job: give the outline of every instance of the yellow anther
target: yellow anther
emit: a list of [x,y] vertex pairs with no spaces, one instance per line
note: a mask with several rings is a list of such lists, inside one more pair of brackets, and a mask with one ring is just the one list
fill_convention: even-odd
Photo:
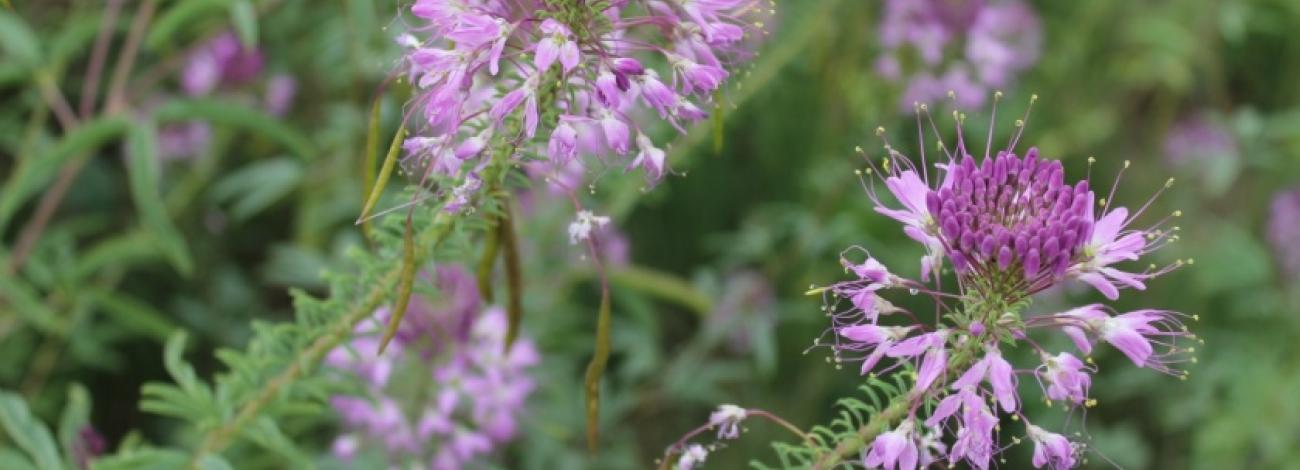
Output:
[[920,110],[923,111],[928,111],[928,105],[924,103],[923,102],[920,106]]
[[1192,317],[1194,321],[1199,321],[1199,314],[1193,314]]
[[854,171],[855,175],[861,176],[862,174],[862,170],[860,169],[855,169]]
[[1131,164],[1131,161],[1129,160],[1125,160],[1123,164],[1125,169],[1129,168]]
[[1092,164],[1096,162],[1096,160],[1095,156],[1089,156],[1087,160],[1088,164]]
[[1183,213],[1181,210],[1176,210],[1171,214],[1175,217],[1181,217]]
[[999,99],[1003,96],[1003,92],[999,90],[994,92],[994,96],[995,100],[998,99]]
[[1193,258],[1188,258],[1187,260],[1187,264],[1189,265],[1193,265],[1195,261],[1195,259]]
[[882,126],[878,126],[875,131],[876,135],[879,136],[883,135],[885,132],[885,128]]
[[804,295],[816,295],[826,291],[829,287],[822,287],[818,288],[813,285]]
[[1167,180],[1166,185],[1165,183],[1166,188],[1170,187],[1174,184],[1175,178],[1172,178],[1172,177]]
[[[947,92],[947,96],[951,99],[955,99],[956,98],[956,94],[954,90],[950,90]],[[956,114],[954,111],[954,115]]]
[[856,154],[857,153],[863,153],[864,151],[861,146],[855,146],[854,150]]
[[1102,206],[1106,205],[1106,198],[1099,198],[1098,201],[1098,205]]
[[1196,357],[1193,357],[1189,359],[1192,364],[1196,364],[1198,363],[1198,359]]

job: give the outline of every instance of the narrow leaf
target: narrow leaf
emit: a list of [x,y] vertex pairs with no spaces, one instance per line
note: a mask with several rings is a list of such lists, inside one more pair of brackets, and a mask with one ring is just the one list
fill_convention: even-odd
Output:
[[255,8],[248,0],[236,0],[230,7],[230,11],[231,21],[238,36],[244,47],[250,49],[256,47],[258,40],[258,27]]
[[130,121],[121,117],[104,117],[84,123],[66,135],[44,155],[22,159],[0,191],[0,232],[2,232],[9,219],[26,200],[38,192],[47,188],[60,167],[73,158],[83,158],[92,150],[125,133],[129,127]]
[[207,99],[170,100],[156,111],[156,117],[161,122],[175,122],[199,119],[256,133],[279,143],[304,160],[312,160],[317,153],[311,141],[300,132],[259,109],[229,100]]
[[74,383],[69,387],[68,398],[61,415],[58,430],[59,441],[63,448],[65,458],[70,461],[75,461],[77,443],[80,438],[80,433],[89,423],[91,407],[87,390],[80,384]]
[[157,130],[153,122],[144,122],[133,127],[129,134],[127,143],[129,184],[134,204],[146,229],[151,233],[171,263],[181,275],[187,277],[193,272],[193,262],[190,256],[183,237],[171,221],[158,188],[159,184],[157,146]]
[[301,163],[287,157],[274,158],[276,159],[257,161],[246,165],[228,174],[213,185],[210,195],[213,199],[231,204],[230,213],[235,220],[246,220],[262,212],[292,192],[301,182],[304,170]]
[[55,441],[46,425],[32,416],[26,403],[21,396],[10,392],[0,392],[0,423],[12,442],[25,451],[40,470],[62,470],[62,463]]
[[201,470],[233,470],[234,467],[222,457],[216,454],[206,454],[198,459],[196,467]]
[[404,125],[398,129],[398,130],[391,142],[382,167],[375,183],[362,209],[361,215],[358,219],[358,223],[364,222],[367,218],[370,212],[378,202],[396,164],[401,149],[401,145],[406,133],[406,129]]
[[501,206],[502,214],[498,228],[500,232],[501,243],[504,248],[504,257],[508,295],[507,302],[508,328],[505,343],[507,352],[517,337],[523,313],[522,299],[523,291],[520,256],[517,239],[514,231],[511,202],[508,198],[503,198]]
[[382,354],[391,340],[395,336],[408,307],[416,270],[416,261],[413,230],[413,220],[408,216],[405,226],[403,241],[404,250],[403,263],[400,274],[398,286],[397,302],[395,306],[378,350],[378,354]]
[[105,290],[94,290],[91,294],[98,305],[115,323],[124,328],[138,334],[155,338],[160,341],[166,341],[177,329],[177,325],[163,314],[148,304],[126,294],[113,292]]
[[230,0],[187,0],[182,2],[175,2],[153,21],[144,42],[147,49],[155,51],[180,42],[180,38],[176,37],[178,31],[192,30],[195,22],[212,17],[220,10],[230,8]]
[[600,393],[599,384],[605,370],[610,352],[610,328],[611,319],[610,294],[607,286],[602,283],[601,301],[599,310],[594,355],[586,370],[584,383],[586,394],[585,398],[586,420],[586,434],[589,453],[595,454],[598,450],[599,428],[599,398]]
[[0,11],[0,48],[7,52],[9,59],[33,68],[39,65],[41,54],[38,40],[28,25],[19,17],[10,11]]
[[30,326],[44,333],[57,336],[65,335],[66,321],[44,303],[32,286],[25,282],[21,276],[0,276],[0,298],[3,298],[10,309]]

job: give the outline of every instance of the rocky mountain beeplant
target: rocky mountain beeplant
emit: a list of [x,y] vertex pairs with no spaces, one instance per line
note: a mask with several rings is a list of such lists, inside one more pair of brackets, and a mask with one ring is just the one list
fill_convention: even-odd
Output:
[[[1167,265],[1129,266],[1178,238],[1174,212],[1143,225],[1152,201],[1173,182],[1172,178],[1149,199],[1132,210],[1113,201],[1120,177],[1107,189],[1094,189],[1091,177],[1068,183],[1062,162],[1044,158],[1036,147],[1018,150],[1028,115],[1016,120],[1012,139],[996,148],[992,142],[998,92],[983,149],[962,132],[966,115],[953,111],[957,140],[949,145],[938,135],[937,153],[927,154],[922,127],[919,156],[911,159],[892,146],[879,127],[886,155],[878,160],[866,157],[867,169],[858,173],[875,212],[900,223],[904,233],[926,251],[919,261],[920,279],[901,277],[860,246],[849,247],[839,259],[850,279],[808,291],[825,299],[822,310],[831,324],[810,350],[826,350],[837,370],[847,365],[864,377],[871,404],[853,398],[841,400],[845,413],[829,427],[815,426],[798,445],[776,444],[783,467],[826,469],[849,465],[891,469],[913,469],[939,465],[986,469],[1006,460],[1000,455],[1014,444],[1031,444],[1033,467],[1075,468],[1089,456],[1086,434],[1046,428],[1021,408],[1033,383],[1040,392],[1037,399],[1061,406],[1070,425],[1080,426],[1088,410],[1099,403],[1088,394],[1099,370],[1090,356],[1101,343],[1118,350],[1136,366],[1185,380],[1197,337],[1184,324],[1197,316],[1155,308],[1120,312],[1100,302],[1057,312],[1035,311],[1033,296],[1064,283],[1084,283],[1113,302],[1124,289],[1143,291],[1148,281],[1192,262],[1181,259]],[[669,448],[664,462],[676,456],[676,468],[696,468],[712,449],[685,438]],[[736,422],[745,418],[742,408],[724,404],[706,426],[719,429],[719,440],[737,438]],[[889,301],[895,296],[923,296],[933,300],[933,312],[913,311]],[[1032,350],[1038,362],[1013,366],[1003,352],[1021,348]],[[1047,338],[1058,334],[1069,339],[1075,350],[1051,350]],[[926,105],[917,105],[918,124],[937,129]]]

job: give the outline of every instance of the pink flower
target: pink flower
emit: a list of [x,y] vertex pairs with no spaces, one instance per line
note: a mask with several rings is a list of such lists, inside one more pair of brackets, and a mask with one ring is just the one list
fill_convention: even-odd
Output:
[[993,390],[994,395],[997,399],[1003,410],[1009,413],[1018,410],[1017,381],[1012,367],[1002,356],[996,346],[991,345],[987,347],[985,356],[968,369],[957,381],[953,382],[951,387],[955,390],[975,386],[982,381],[987,380]]
[[572,35],[568,27],[553,19],[546,19],[539,27],[543,38],[537,42],[534,64],[539,72],[547,70],[558,58],[563,70],[566,74],[579,65],[580,58],[579,49],[577,43],[573,41]]
[[1055,470],[1061,470],[1073,468],[1077,465],[1074,446],[1067,438],[1059,434],[1048,432],[1037,426],[1026,423],[1029,436],[1035,445],[1032,461],[1035,468],[1040,468],[1046,465]]
[[574,157],[577,153],[578,130],[572,124],[573,117],[562,116],[558,124],[552,132],[548,145],[548,154],[551,160],[558,165],[564,165]]
[[[1136,260],[1146,252],[1147,244],[1144,231],[1120,232],[1128,223],[1128,210],[1123,207],[1118,207],[1108,212],[1095,222],[1091,239],[1084,247],[1085,259],[1071,268],[1070,272],[1074,277],[1091,285],[1109,299],[1114,300],[1118,298],[1118,290],[1117,283],[1140,290],[1145,290],[1143,281],[1148,275],[1125,272],[1108,266],[1119,262]],[[1092,205],[1088,205],[1089,217],[1093,213]]]
[[881,433],[874,441],[864,460],[864,465],[870,468],[877,468],[907,470],[916,470],[919,458],[919,452],[913,432],[913,425],[911,420],[905,420],[892,431]]
[[1091,381],[1088,368],[1076,357],[1066,352],[1062,352],[1054,356],[1042,355],[1043,364],[1034,371],[1040,379],[1046,394],[1050,400],[1067,401],[1077,404],[1084,404],[1086,400]]
[[658,180],[664,172],[666,161],[666,155],[664,151],[654,146],[653,142],[644,134],[638,133],[636,140],[639,151],[635,159],[631,162],[630,166],[644,168],[647,172],[647,176],[652,180]]

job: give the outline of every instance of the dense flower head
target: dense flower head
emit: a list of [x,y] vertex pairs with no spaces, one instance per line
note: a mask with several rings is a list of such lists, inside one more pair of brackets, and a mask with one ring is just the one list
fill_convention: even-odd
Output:
[[533,154],[559,174],[572,162],[588,155],[613,164],[622,158],[628,167],[641,168],[652,182],[668,171],[665,152],[649,138],[653,121],[664,121],[682,131],[685,124],[704,118],[712,96],[732,75],[732,68],[752,56],[753,38],[763,34],[760,18],[772,8],[758,0],[671,0],[588,2],[465,0],[417,0],[411,8],[415,23],[397,39],[407,50],[400,69],[417,89],[411,112],[420,114],[417,134],[406,145],[408,167],[427,175],[461,178],[485,164],[493,138],[518,145],[520,158]]
[[1017,74],[1033,65],[1039,57],[1042,32],[1038,16],[1026,3],[1016,0],[886,0],[879,30],[879,38],[884,50],[875,65],[881,76],[907,84],[899,105],[905,110],[911,110],[914,103],[937,101],[953,90],[963,106],[982,106],[988,90],[1009,85]]
[[[362,323],[350,343],[328,353],[325,364],[359,378],[362,385],[360,394],[337,394],[329,400],[342,419],[344,431],[333,443],[333,455],[348,462],[355,459],[364,451],[375,451],[392,463],[405,462],[436,469],[457,469],[488,456],[493,449],[515,437],[522,408],[535,385],[527,370],[539,361],[537,350],[529,338],[521,337],[508,350],[503,348],[507,327],[506,313],[499,307],[481,305],[473,278],[460,267],[439,267],[433,279],[446,299],[438,304],[414,295],[397,334],[384,355],[377,355],[381,334],[389,310],[379,309],[372,321]],[[424,384],[412,395],[411,384]]]
[[1300,186],[1281,191],[1276,194],[1271,205],[1270,219],[1267,230],[1269,239],[1277,255],[1280,266],[1286,274],[1295,279],[1300,279]]
[[[1096,343],[1107,343],[1135,365],[1185,379],[1196,339],[1184,322],[1198,317],[1161,309],[1143,309],[1121,313],[1104,304],[1091,304],[1058,313],[1029,313],[1034,294],[1067,282],[1084,282],[1112,301],[1122,288],[1145,289],[1145,282],[1191,262],[1186,260],[1134,271],[1126,266],[1177,239],[1176,227],[1165,228],[1173,215],[1144,228],[1135,222],[1151,208],[1151,199],[1132,212],[1114,203],[1115,189],[1097,196],[1089,179],[1069,181],[1063,162],[1048,159],[1032,146],[1020,156],[1017,150],[1028,110],[1005,147],[994,151],[992,126],[981,157],[972,154],[961,128],[966,116],[954,111],[957,128],[955,145],[939,144],[940,154],[930,162],[923,152],[915,162],[885,140],[886,156],[859,172],[875,211],[901,223],[903,232],[923,249],[919,282],[893,271],[863,247],[852,247],[840,255],[849,280],[809,291],[824,294],[831,325],[813,346],[830,348],[835,366],[854,361],[861,375],[908,371],[913,386],[902,398],[909,402],[907,414],[872,437],[861,463],[870,468],[918,468],[927,457],[986,470],[1004,448],[998,436],[1012,432],[1012,442],[1021,442],[1007,420],[1023,422],[1023,436],[1034,442],[1034,467],[1072,468],[1080,462],[1087,445],[1032,425],[1022,410],[1021,382],[1038,383],[1043,401],[1063,404],[1069,412],[1098,404],[1089,394],[1099,369],[1091,357]],[[884,298],[897,290],[934,299],[935,307],[931,320]],[[1034,348],[1039,363],[1027,366],[1013,365],[1011,352],[1020,344]],[[1083,356],[1045,347],[1053,334],[1072,342]],[[934,126],[926,105],[919,105],[918,117]],[[945,289],[945,278],[956,278],[955,292]],[[1154,198],[1170,185],[1156,189]]]

